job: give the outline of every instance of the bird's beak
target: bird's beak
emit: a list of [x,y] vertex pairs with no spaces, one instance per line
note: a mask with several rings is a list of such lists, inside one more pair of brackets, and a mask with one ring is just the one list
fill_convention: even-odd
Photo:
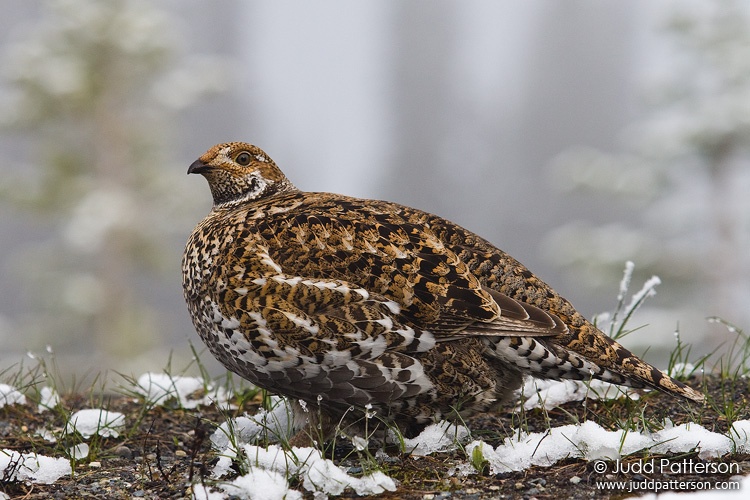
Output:
[[213,167],[204,163],[199,160],[197,160],[191,164],[187,171],[188,174],[192,174],[194,173],[201,174],[206,172],[212,169]]

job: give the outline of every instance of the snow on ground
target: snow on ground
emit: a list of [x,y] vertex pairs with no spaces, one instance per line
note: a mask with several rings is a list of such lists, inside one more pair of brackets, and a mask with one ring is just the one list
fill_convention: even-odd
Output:
[[46,411],[50,410],[56,407],[60,404],[60,398],[58,393],[54,389],[44,386],[40,391],[40,401],[37,408],[38,413],[42,413]]
[[267,499],[302,498],[301,493],[290,489],[286,479],[295,476],[301,479],[303,488],[317,497],[331,495],[340,495],[346,488],[350,488],[360,495],[380,494],[386,491],[395,491],[396,487],[394,480],[378,470],[360,477],[352,476],[332,461],[324,458],[319,450],[308,447],[294,447],[287,451],[276,445],[264,447],[248,444],[242,447],[243,460],[247,466],[248,473],[233,480],[210,488],[200,487],[194,488],[194,497],[199,500],[215,500],[227,498],[231,495],[243,498],[262,498]]
[[214,488],[201,484],[193,485],[193,498],[197,500],[224,500],[230,495],[239,498],[246,498],[258,500],[301,500],[303,497],[301,492],[294,490],[290,490],[286,479],[281,473],[274,471],[257,468],[251,468],[247,474],[237,478],[233,481]]
[[26,400],[25,396],[13,387],[5,384],[0,384],[0,408],[7,405],[18,404],[25,404]]
[[70,475],[72,471],[70,461],[66,458],[55,458],[39,455],[32,453],[21,453],[7,449],[2,449],[0,452],[0,470],[4,479],[9,482],[14,481],[25,481],[44,484],[51,484],[61,477],[66,475]]
[[[697,448],[701,459],[717,458],[728,453],[750,453],[750,420],[736,421],[727,435],[710,432],[698,424],[690,423],[673,426],[671,422],[666,422],[663,430],[654,433],[646,432],[607,431],[594,422],[586,421],[579,425],[569,425],[550,429],[543,433],[529,433],[519,432],[494,449],[482,441],[474,441],[465,448],[469,457],[477,447],[485,459],[489,461],[492,472],[497,473],[523,470],[533,465],[550,466],[562,459],[572,457],[593,460],[605,459],[614,460],[647,448],[653,453],[683,453]],[[584,382],[576,381],[553,381],[528,379],[521,390],[525,409],[540,407],[551,408],[567,402],[590,398],[601,399],[619,397],[625,394],[626,389],[599,381]],[[627,394],[632,398],[638,394]]]
[[96,434],[105,437],[118,437],[120,432],[125,426],[125,417],[122,413],[109,411],[101,409],[82,409],[71,415],[66,427],[67,433],[78,432],[83,438],[87,439]]
[[523,470],[531,466],[550,466],[564,458],[582,458],[586,460],[614,460],[646,449],[655,454],[678,454],[697,449],[702,460],[717,458],[729,453],[750,451],[750,419],[734,423],[729,435],[714,433],[695,423],[690,423],[673,426],[668,422],[663,430],[656,432],[645,432],[608,431],[591,420],[578,425],[568,425],[549,429],[547,432],[533,433],[520,432],[512,437],[506,438],[503,443],[494,449],[482,441],[474,441],[467,446],[467,455],[472,456],[477,448],[485,460],[489,462],[493,474]]
[[70,457],[74,458],[76,460],[81,460],[85,458],[89,455],[90,448],[89,448],[88,444],[84,443],[79,444],[69,448],[68,452]]
[[215,403],[225,408],[229,407],[228,401],[231,397],[223,387],[217,387],[201,378],[181,376],[174,376],[162,373],[145,373],[139,377],[134,388],[135,392],[144,396],[149,401],[158,405],[163,405],[176,398],[182,408],[192,409],[202,405],[209,405]]
[[[288,478],[298,477],[302,489],[319,497],[341,494],[348,487],[360,495],[376,494],[397,489],[394,480],[377,470],[361,477],[350,475],[347,470],[324,458],[318,449],[295,447],[288,451],[277,445],[257,446],[257,442],[264,443],[283,441],[293,433],[293,413],[286,400],[274,398],[272,408],[222,424],[211,437],[212,444],[222,455],[213,470],[214,486],[194,485],[194,498],[201,500],[218,500],[230,497],[273,499],[301,499],[303,494],[289,487]],[[710,459],[730,453],[750,453],[750,419],[734,423],[728,435],[714,433],[693,422],[676,426],[667,421],[664,430],[656,432],[607,431],[592,421],[554,428],[542,433],[516,433],[494,449],[482,441],[474,441],[466,447],[467,455],[473,457],[479,454],[488,462],[493,473],[522,470],[533,465],[550,466],[562,458],[575,457],[590,460],[606,459],[614,460],[647,448],[652,453],[676,454],[697,449],[701,459]],[[147,373],[140,377],[135,390],[159,405],[174,398],[186,409],[213,402],[227,404],[226,394],[210,389],[206,396],[206,385],[202,379]],[[0,470],[13,480],[50,484],[71,471],[69,459],[48,457],[0,449]],[[537,382],[523,388],[526,409],[539,405],[552,406],[598,394],[602,397],[617,397],[623,393],[604,386],[565,382]],[[471,436],[465,427],[442,422],[430,426],[417,438],[404,440],[406,451],[416,457],[453,449]],[[117,437],[125,424],[124,414],[98,409],[84,409],[71,416],[67,432],[78,431],[85,439],[95,434]],[[0,384],[0,406],[8,404],[26,404],[25,396],[12,387]],[[40,411],[58,405],[59,398],[54,391],[42,389]],[[221,481],[229,472],[233,460],[243,460],[246,474],[229,481]],[[87,454],[87,446],[83,443],[70,451],[72,455],[83,459]],[[458,474],[472,473],[469,463],[456,469]],[[368,445],[364,439],[352,442],[358,450]],[[713,492],[705,492],[694,498],[711,499]],[[744,491],[750,488],[750,479],[744,478]],[[673,494],[669,493],[658,498],[671,499]]]
[[293,411],[287,400],[276,396],[271,396],[271,410],[260,409],[254,416],[239,417],[228,422],[223,422],[211,437],[212,443],[216,449],[223,450],[230,446],[230,441],[237,445],[250,444],[260,440],[267,442],[276,442],[290,437],[293,433]]
[[458,444],[467,441],[470,435],[470,431],[464,426],[453,424],[446,421],[442,421],[435,424],[431,424],[422,431],[419,436],[411,439],[407,438],[403,438],[405,446],[405,451],[414,456],[425,456],[433,453],[454,451],[458,446]]
[[587,398],[601,400],[616,399],[626,395],[633,399],[638,399],[638,392],[631,391],[626,388],[598,380],[585,381],[567,380],[557,381],[536,379],[528,377],[520,390],[521,398],[524,409],[529,410],[540,407],[551,409],[571,401],[583,401]]
[[296,476],[300,477],[304,489],[319,496],[339,495],[348,487],[360,495],[372,495],[395,490],[396,486],[393,480],[379,471],[359,477],[353,476],[330,460],[324,458],[319,450],[307,447],[301,448],[295,447],[288,451],[277,445],[257,446],[256,442],[270,443],[288,439],[293,433],[293,410],[285,399],[273,397],[270,411],[261,409],[255,416],[244,416],[222,424],[210,438],[214,448],[220,451],[221,455],[212,472],[213,477],[219,479],[229,472],[232,462],[239,456],[246,466],[248,473],[229,482],[219,483],[213,488],[200,487],[194,488],[195,499],[215,500],[229,497],[275,499],[302,498],[301,492],[290,489],[286,478]]
[[[56,458],[30,453],[20,453],[14,450],[2,449],[0,453],[0,476],[7,481],[23,481],[46,484],[51,484],[62,476],[71,474],[71,466],[68,458]],[[5,384],[0,384],[0,407],[12,404],[26,405],[26,397],[13,387]],[[43,391],[42,398],[49,397],[48,393]]]

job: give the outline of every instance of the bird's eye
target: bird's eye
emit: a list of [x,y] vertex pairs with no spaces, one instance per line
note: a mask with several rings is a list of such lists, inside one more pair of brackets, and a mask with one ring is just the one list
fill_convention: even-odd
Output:
[[240,165],[245,166],[249,165],[251,158],[250,154],[246,152],[240,152],[235,159],[236,163]]

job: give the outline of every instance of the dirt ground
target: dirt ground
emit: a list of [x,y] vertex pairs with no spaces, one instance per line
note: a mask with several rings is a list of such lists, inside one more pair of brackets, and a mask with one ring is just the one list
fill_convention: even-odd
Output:
[[[195,410],[155,407],[144,413],[144,404],[124,396],[115,395],[105,399],[104,409],[125,413],[128,422],[141,422],[130,435],[103,439],[93,449],[96,454],[77,464],[72,477],[64,477],[50,485],[10,482],[0,473],[0,490],[12,498],[39,499],[97,498],[128,499],[137,498],[158,499],[191,497],[191,483],[210,482],[209,471],[218,458],[210,445],[209,436],[225,418],[215,407],[205,407]],[[384,472],[398,481],[398,491],[370,498],[439,500],[448,499],[531,498],[546,499],[621,498],[643,494],[656,479],[662,483],[693,480],[720,483],[733,476],[750,474],[750,455],[738,455],[722,458],[723,463],[733,464],[731,474],[708,474],[612,473],[614,463],[609,463],[606,472],[595,470],[595,463],[577,459],[562,461],[551,467],[533,467],[521,472],[492,475],[487,469],[469,476],[452,476],[452,468],[468,460],[462,451],[418,458],[393,452],[383,467]],[[474,436],[496,447],[519,424],[532,433],[582,420],[593,420],[608,429],[615,429],[634,415],[642,422],[661,422],[668,417],[676,424],[695,420],[711,431],[727,433],[728,422],[719,412],[676,402],[673,398],[657,393],[650,393],[637,400],[573,402],[547,412],[536,409],[520,415],[509,408],[503,413],[478,417],[468,422]],[[49,412],[38,414],[32,405],[8,405],[0,409],[0,447],[61,457],[60,445],[48,443],[33,434],[35,429],[52,424],[63,427],[62,417]],[[735,409],[737,420],[750,418],[748,381],[723,382],[715,377],[707,377],[703,382],[712,396]],[[87,396],[64,397],[64,406],[71,411],[91,406]],[[258,402],[253,400],[235,413],[256,413]],[[670,460],[701,462],[696,453],[688,453]],[[601,490],[602,481],[625,481],[623,485]],[[628,457],[623,463],[637,463],[644,457]],[[358,464],[344,462],[353,472]],[[661,455],[648,457],[659,461]]]

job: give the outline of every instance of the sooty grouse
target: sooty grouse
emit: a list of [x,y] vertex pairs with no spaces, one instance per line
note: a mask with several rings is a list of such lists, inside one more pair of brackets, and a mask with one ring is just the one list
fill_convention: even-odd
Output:
[[704,400],[701,394],[646,363],[594,327],[570,303],[513,258],[472,232],[437,216],[394,203],[297,190],[265,152],[250,144],[237,142],[215,145],[187,169],[206,177],[213,197],[213,209],[189,237],[182,264],[184,293],[196,329],[215,357],[227,368],[260,387],[298,401],[296,415],[331,431],[336,424],[352,423],[367,408],[411,436],[431,421],[489,411],[519,388],[524,375],[550,379],[598,379],[633,387],[650,387],[697,402]]

